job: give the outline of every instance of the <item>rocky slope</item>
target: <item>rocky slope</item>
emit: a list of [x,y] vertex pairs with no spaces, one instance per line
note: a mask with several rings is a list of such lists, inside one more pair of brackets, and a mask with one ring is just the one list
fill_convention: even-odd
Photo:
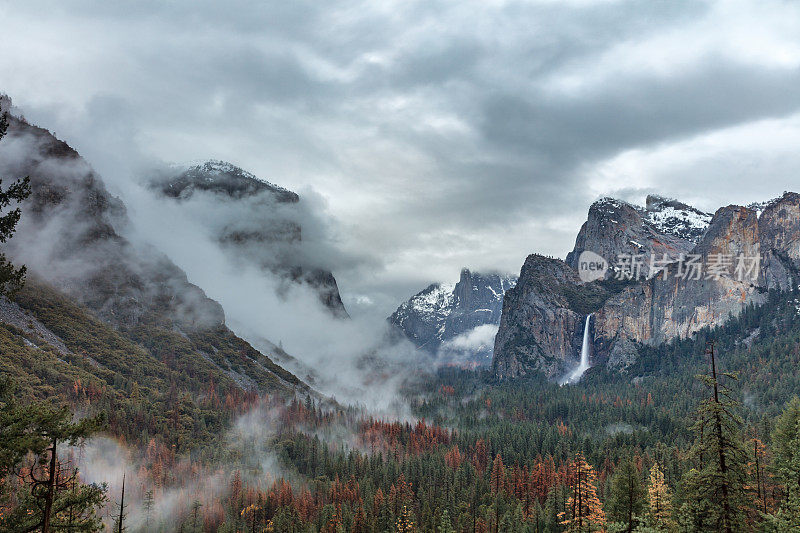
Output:
[[[507,296],[495,347],[495,370],[499,377],[508,378],[540,371],[554,378],[572,366],[579,350],[577,343],[582,317],[594,312],[592,331],[595,365],[603,364],[612,369],[624,368],[635,360],[639,343],[656,344],[691,335],[703,328],[720,324],[750,304],[760,305],[769,289],[785,290],[797,284],[800,261],[800,194],[786,193],[780,198],[767,203],[760,212],[741,206],[720,207],[694,245],[691,240],[704,224],[702,214],[669,201],[668,208],[686,212],[690,221],[688,225],[676,221],[655,226],[652,220],[666,221],[670,218],[654,214],[656,209],[643,209],[621,202],[605,199],[593,205],[567,262],[572,272],[576,257],[584,248],[597,251],[606,257],[632,253],[668,253],[676,259],[658,275],[615,285],[613,280],[585,283],[565,273],[566,264],[550,259],[548,269],[541,268],[542,258],[530,255],[523,269],[518,286]],[[698,279],[684,275],[686,264],[678,261],[680,253],[698,254],[705,269]],[[721,275],[713,274],[708,265],[727,260]],[[647,206],[660,205],[658,212],[665,213],[664,204],[650,197]],[[552,296],[566,293],[572,295],[572,300]],[[738,256],[743,256],[741,272],[737,271]],[[560,272],[555,279],[550,271]],[[759,262],[748,260],[759,256]]]
[[213,216],[208,216],[208,210],[200,209],[192,211],[198,222],[214,233],[220,244],[240,260],[269,272],[290,283],[304,284],[314,289],[322,302],[335,316],[344,318],[348,316],[340,296],[337,283],[332,273],[308,258],[303,251],[303,221],[313,219],[313,214],[306,213],[296,193],[260,179],[236,166],[223,161],[208,161],[183,168],[174,167],[173,172],[158,176],[150,181],[151,189],[180,203],[203,202],[213,210]]
[[[132,244],[118,231],[128,223],[123,202],[109,194],[102,180],[76,151],[45,129],[37,127],[18,117],[10,116],[8,134],[0,143],[0,176],[11,179],[30,176],[32,193],[23,206],[23,216],[16,236],[3,248],[15,262],[27,265],[38,288],[17,304],[38,319],[40,314],[65,314],[64,305],[76,305],[105,323],[175,372],[184,372],[192,368],[196,375],[241,389],[290,392],[302,384],[296,378],[233,334],[225,325],[225,316],[220,305],[206,296],[200,288],[188,282],[185,273],[162,254],[144,245]],[[69,332],[71,326],[66,322],[59,326]],[[4,111],[10,105],[7,99],[3,103]],[[96,346],[84,350],[112,348]],[[72,339],[62,337],[67,346]],[[45,298],[44,294],[59,295]]]
[[452,362],[489,364],[492,352],[492,341],[496,327],[500,321],[504,294],[516,284],[516,277],[506,275],[474,273],[465,268],[461,272],[459,281],[454,284],[433,284],[403,303],[387,320],[396,327],[419,348],[437,356],[441,362]]

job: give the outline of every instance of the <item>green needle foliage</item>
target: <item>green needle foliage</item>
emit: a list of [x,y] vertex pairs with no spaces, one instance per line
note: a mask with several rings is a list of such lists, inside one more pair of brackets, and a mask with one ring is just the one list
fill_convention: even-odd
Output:
[[0,532],[16,532],[41,531],[45,533],[64,530],[75,531],[99,531],[103,527],[95,511],[105,500],[105,487],[79,483],[78,470],[59,458],[59,451],[62,447],[78,445],[105,426],[104,414],[74,422],[70,408],[43,401],[22,405],[14,399],[15,388],[8,378],[0,383],[0,440],[2,479],[0,487],[3,495],[14,493],[14,506],[0,518]]
[[[745,530],[745,520],[748,509],[753,505],[747,488],[749,481],[747,473],[748,456],[744,448],[741,433],[743,421],[738,412],[740,405],[732,396],[731,390],[718,379],[714,346],[712,342],[706,351],[710,358],[711,374],[698,376],[711,392],[710,397],[702,401],[698,409],[694,426],[695,441],[690,451],[690,457],[695,466],[684,475],[686,498],[683,511],[684,525],[690,525],[694,531],[716,531],[728,533]],[[725,373],[720,376],[734,381],[738,378],[735,374]]]
[[[31,193],[29,178],[25,177],[16,181],[6,188],[2,187],[3,182],[0,178],[0,243],[4,243],[13,236],[21,215],[20,207],[11,210],[7,209],[13,204],[17,204],[25,200]],[[12,293],[22,285],[26,270],[24,266],[16,268],[0,251],[0,295],[7,295]],[[8,128],[7,114],[3,112],[0,116],[0,141],[5,135]]]
[[609,517],[612,521],[624,524],[624,531],[631,532],[635,530],[645,509],[645,491],[641,481],[641,474],[632,460],[628,458],[620,463],[611,478],[610,492],[608,504],[608,511]]

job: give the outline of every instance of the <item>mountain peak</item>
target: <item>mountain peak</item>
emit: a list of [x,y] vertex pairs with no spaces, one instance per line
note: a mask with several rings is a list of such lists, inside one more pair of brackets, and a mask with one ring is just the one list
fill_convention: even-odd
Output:
[[697,243],[710,224],[712,218],[712,214],[701,211],[677,200],[656,195],[647,195],[643,218],[651,225],[661,233],[675,236],[693,243]]
[[568,254],[566,262],[576,269],[580,253],[589,250],[611,261],[621,255],[673,252],[688,252],[700,239],[708,227],[713,216],[679,201],[658,195],[649,195],[646,200],[646,206],[642,207],[625,201],[609,197],[600,198],[591,205],[588,216],[577,237],[573,251]]
[[516,284],[516,277],[494,273],[478,273],[462,267],[458,283],[434,283],[402,304],[388,320],[401,331],[419,348],[438,356],[441,362],[463,363],[484,365],[489,363],[491,355],[491,343],[473,343],[476,337],[493,337],[494,331],[500,320],[504,293]]
[[289,190],[262,179],[251,173],[229,162],[211,159],[203,162],[173,166],[179,173],[161,179],[157,179],[150,183],[152,187],[160,189],[164,195],[176,198],[186,198],[192,195],[195,190],[207,191],[226,195],[236,199],[256,195],[266,192],[270,193],[275,200],[282,203],[295,203],[300,200],[297,194]]

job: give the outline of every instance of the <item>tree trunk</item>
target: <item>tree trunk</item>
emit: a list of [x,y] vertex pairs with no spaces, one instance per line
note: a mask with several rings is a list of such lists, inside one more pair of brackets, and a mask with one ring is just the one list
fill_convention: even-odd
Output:
[[49,467],[49,477],[47,481],[47,492],[45,502],[42,524],[42,533],[50,533],[50,522],[55,492],[57,460],[56,440],[54,440],[51,449],[51,455]]
[[712,344],[709,349],[711,357],[714,397],[714,401],[717,407],[714,414],[715,428],[717,435],[718,442],[717,442],[720,472],[723,481],[721,485],[723,509],[723,528],[726,533],[732,533],[731,514],[727,477],[726,455],[723,443],[723,437],[722,424],[718,409],[720,404],[718,394],[717,374],[716,373],[715,362],[714,345]]
[[632,533],[633,529],[632,518],[633,520],[633,492],[634,488],[631,482],[629,477],[629,485],[628,489],[629,493],[628,521],[628,527],[627,529],[628,533]]
[[121,493],[120,512],[118,522],[118,533],[123,533],[124,509],[125,482],[125,473],[123,473],[123,477]]

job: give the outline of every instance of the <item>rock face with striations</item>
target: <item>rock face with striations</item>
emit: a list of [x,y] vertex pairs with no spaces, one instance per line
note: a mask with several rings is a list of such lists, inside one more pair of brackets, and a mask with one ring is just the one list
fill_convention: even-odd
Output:
[[276,275],[285,282],[307,285],[317,292],[322,303],[337,317],[344,318],[348,316],[340,296],[336,280],[330,271],[308,259],[308,254],[303,253],[303,220],[311,218],[296,193],[260,179],[239,167],[223,161],[209,161],[156,177],[149,182],[151,189],[182,204],[207,201],[210,209],[214,209],[214,216],[209,216],[201,209],[190,210],[192,214],[202,213],[197,222],[203,224],[215,234],[220,244],[240,260]]
[[758,219],[759,242],[763,254],[760,284],[770,289],[788,290],[797,284],[796,272],[800,269],[800,194],[792,192],[787,192],[779,198],[767,203],[764,207]]
[[[582,325],[568,311],[592,312],[593,365],[604,364],[611,369],[623,369],[636,359],[638,343],[657,345],[672,339],[690,336],[702,328],[721,324],[748,305],[763,303],[768,289],[786,290],[797,284],[800,264],[800,195],[786,192],[782,197],[765,204],[760,214],[753,209],[732,205],[719,209],[707,225],[703,213],[671,200],[666,202],[668,208],[681,211],[681,217],[663,217],[665,201],[648,198],[648,208],[643,209],[621,202],[605,199],[593,205],[568,260],[573,267],[582,249],[590,249],[608,257],[618,254],[665,252],[677,258],[680,253],[699,254],[703,259],[704,271],[698,279],[682,275],[686,267],[677,260],[647,278],[615,286],[615,293],[596,296],[601,287],[609,288],[613,280],[588,284],[564,273],[556,260],[550,260],[550,269],[536,268],[543,260],[527,258],[518,286],[507,297],[495,347],[495,371],[501,379],[541,371],[551,378],[565,371],[579,349],[576,340]],[[726,261],[726,272],[716,276],[707,267],[717,261]],[[576,310],[575,298],[587,304]],[[559,298],[559,294],[572,295],[572,300]],[[688,225],[679,221],[688,217]],[[739,256],[746,258],[740,265]]]
[[473,363],[483,365],[490,364],[494,334],[500,321],[504,294],[516,284],[516,278],[508,275],[475,273],[465,268],[461,272],[459,281],[455,284],[433,284],[403,303],[388,320],[419,348],[439,357],[441,362]]
[[[675,337],[684,338],[707,326],[719,325],[751,303],[760,304],[765,300],[764,290],[759,285],[760,274],[756,270],[752,277],[742,275],[741,281],[735,272],[737,256],[756,257],[760,251],[757,213],[741,206],[727,206],[717,211],[703,237],[691,253],[703,255],[706,268],[700,279],[678,276],[679,263],[671,264],[665,272],[632,287],[613,297],[597,312],[595,322],[595,342],[607,348],[609,367],[623,367],[628,360],[618,352],[631,341],[658,345]],[[715,276],[708,268],[718,254],[732,257],[728,275]]]
[[493,371],[502,378],[511,378],[539,372],[552,377],[563,371],[570,362],[576,361],[576,355],[580,350],[583,321],[584,317],[571,309],[567,289],[581,284],[576,271],[563,261],[534,254],[529,256],[523,265],[517,285],[506,293],[501,320],[494,347]]
[[134,247],[115,230],[127,223],[125,206],[108,193],[102,180],[75,150],[46,131],[10,114],[8,134],[3,141],[3,154],[0,175],[13,177],[30,176],[32,193],[23,209],[24,214],[18,227],[18,234],[9,244],[10,253],[21,262],[32,266],[47,265],[46,278],[97,313],[103,319],[118,326],[132,327],[144,318],[151,320],[157,317],[185,328],[220,326],[224,324],[224,314],[219,304],[206,297],[202,290],[188,282],[185,274],[166,257],[153,249]]

